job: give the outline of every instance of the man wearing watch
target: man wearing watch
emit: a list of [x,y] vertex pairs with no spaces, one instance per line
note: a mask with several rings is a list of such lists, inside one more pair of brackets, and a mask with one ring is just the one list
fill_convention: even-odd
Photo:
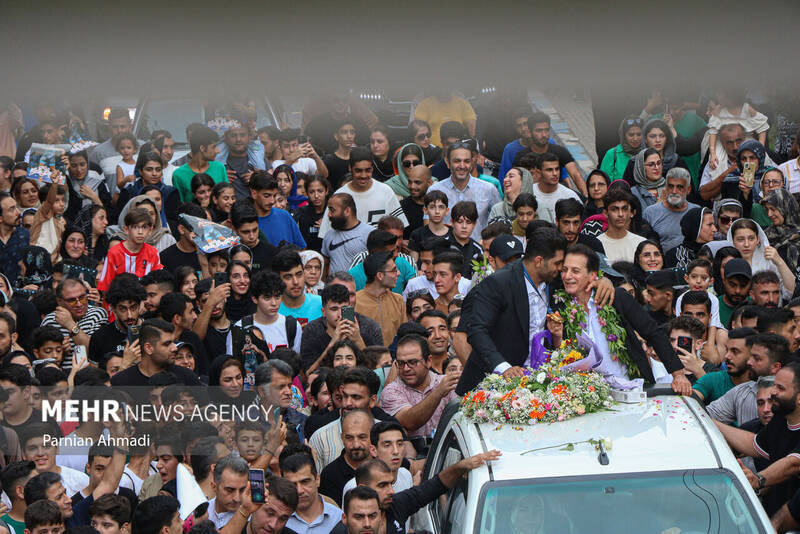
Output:
[[757,474],[742,466],[753,488],[759,492],[766,512],[772,517],[800,488],[800,399],[800,362],[790,362],[781,368],[775,376],[774,387],[771,399],[773,403],[773,417],[764,429],[756,434],[716,422],[718,427],[725,437],[729,445],[738,452],[748,456],[761,457],[769,461],[769,465]]
[[69,372],[72,366],[73,353],[75,345],[82,345],[88,348],[91,336],[102,326],[108,322],[108,316],[105,309],[91,305],[88,301],[89,291],[83,282],[75,278],[66,278],[55,288],[58,306],[55,311],[48,314],[43,318],[41,325],[45,326],[50,325],[59,328],[63,337],[69,339],[69,349],[65,350],[62,362],[62,370]]

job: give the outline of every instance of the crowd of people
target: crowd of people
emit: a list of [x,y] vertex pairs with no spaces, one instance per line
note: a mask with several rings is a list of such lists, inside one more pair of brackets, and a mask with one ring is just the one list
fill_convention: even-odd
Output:
[[[205,123],[187,125],[188,154],[177,156],[172,132],[159,129],[138,140],[127,109],[110,109],[107,140],[69,139],[82,121],[43,102],[35,108],[36,125],[23,132],[20,111],[11,103],[3,111],[0,151],[0,481],[5,511],[0,516],[0,534],[121,533],[145,534],[398,533],[409,531],[413,513],[447,494],[468,471],[499,457],[499,451],[456,460],[445,470],[421,482],[423,464],[445,407],[476,386],[487,373],[521,376],[544,332],[554,346],[575,333],[566,317],[578,312],[604,361],[599,371],[613,384],[669,383],[677,393],[697,395],[707,406],[780,532],[800,525],[800,403],[800,207],[800,131],[786,153],[767,141],[772,120],[731,86],[692,101],[666,103],[658,92],[619,125],[619,144],[598,157],[599,167],[584,175],[568,149],[555,138],[549,115],[524,103],[476,111],[468,99],[443,91],[418,101],[407,129],[389,128],[354,95],[336,95],[305,112],[302,129],[258,127],[251,106],[236,101]],[[77,420],[47,417],[69,401],[115,401],[127,411],[147,409],[160,416],[115,422],[90,414]],[[197,221],[226,226],[239,243],[204,253]],[[37,147],[70,145],[46,181],[30,161]],[[248,477],[251,469],[265,469],[266,503],[253,497]],[[626,349],[606,329],[610,316],[625,335]],[[190,499],[187,486],[202,492],[201,503]]]

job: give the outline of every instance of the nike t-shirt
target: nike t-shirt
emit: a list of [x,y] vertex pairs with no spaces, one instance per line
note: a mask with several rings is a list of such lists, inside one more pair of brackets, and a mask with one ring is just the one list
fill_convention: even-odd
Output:
[[323,240],[321,253],[330,260],[330,272],[345,271],[349,269],[352,259],[355,255],[363,251],[367,250],[367,237],[375,228],[363,222],[359,222],[356,226],[348,230],[336,230],[331,228],[326,234]]

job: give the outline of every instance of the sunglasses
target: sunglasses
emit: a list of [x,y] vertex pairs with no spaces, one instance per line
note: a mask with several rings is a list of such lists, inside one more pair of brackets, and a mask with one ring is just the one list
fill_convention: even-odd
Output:
[[416,166],[418,166],[422,164],[420,160],[407,160],[402,162],[402,166],[405,168],[410,168]]
[[642,119],[638,118],[636,119],[628,119],[625,121],[625,125],[628,126],[638,125],[642,125],[643,123]]
[[420,140],[431,138],[431,136],[430,132],[423,132],[425,133],[420,133],[416,135],[415,139],[422,141]]
[[741,217],[735,216],[730,216],[723,215],[719,216],[719,222],[726,225],[730,224],[735,221],[739,219]]

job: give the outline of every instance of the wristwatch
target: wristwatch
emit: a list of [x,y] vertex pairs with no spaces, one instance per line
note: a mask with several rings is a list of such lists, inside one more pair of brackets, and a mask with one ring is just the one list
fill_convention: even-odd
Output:
[[71,336],[75,336],[76,335],[80,332],[80,328],[78,324],[76,323],[74,327],[69,331]]
[[756,489],[756,493],[760,495],[760,491],[766,486],[766,480],[764,476],[759,473],[755,473],[756,478],[757,476],[758,482],[758,486]]

